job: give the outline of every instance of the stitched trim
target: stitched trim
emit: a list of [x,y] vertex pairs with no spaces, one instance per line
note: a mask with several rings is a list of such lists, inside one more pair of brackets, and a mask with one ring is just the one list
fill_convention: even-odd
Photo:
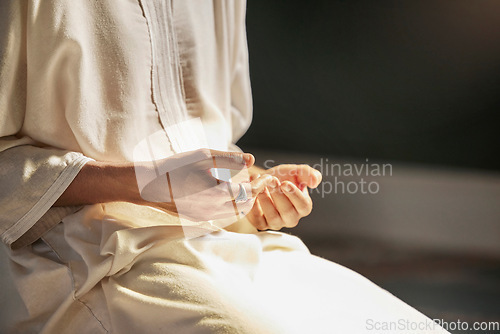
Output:
[[177,126],[189,119],[186,105],[184,88],[174,25],[171,11],[172,1],[166,0],[159,2],[140,0],[144,18],[147,22],[149,37],[151,48],[151,79],[152,95],[155,107],[158,114],[160,123],[167,135],[174,151],[179,152],[184,151],[184,142],[189,142],[189,135],[182,129]]
[[97,317],[89,306],[84,302],[77,298],[75,300],[83,305],[89,312],[94,318],[101,326],[106,333],[110,333],[104,326],[100,319],[98,318]]
[[152,102],[158,114],[160,112],[159,111],[154,88],[154,56],[153,45],[151,28],[145,12],[145,9],[141,0],[137,1],[141,9],[144,20],[145,20],[148,32],[148,36],[150,44],[150,53],[151,59],[150,74],[151,92],[151,96]]
[[73,161],[72,164],[63,169],[63,170],[59,176],[55,181],[47,190],[33,207],[14,225],[9,229],[3,233],[2,238],[9,246],[18,239],[36,223],[47,211],[75,178],[81,169],[87,162],[92,161],[92,159],[84,156],[80,156]]

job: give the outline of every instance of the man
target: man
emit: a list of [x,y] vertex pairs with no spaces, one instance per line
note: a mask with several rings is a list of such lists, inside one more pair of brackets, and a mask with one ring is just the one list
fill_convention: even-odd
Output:
[[[365,279],[343,267],[311,255],[298,238],[271,230],[295,226],[300,218],[310,213],[312,204],[306,188],[318,186],[322,175],[308,166],[285,165],[265,171],[254,166],[253,156],[239,152],[234,143],[245,131],[251,121],[251,102],[244,20],[245,1],[126,0],[122,1],[54,0],[10,0],[1,2],[0,153],[0,231],[10,258],[12,275],[24,308],[15,313],[18,319],[7,327],[13,332],[76,333],[247,333],[362,332],[367,318],[393,320],[399,317],[425,323],[428,319]],[[228,170],[240,171],[230,179]]]

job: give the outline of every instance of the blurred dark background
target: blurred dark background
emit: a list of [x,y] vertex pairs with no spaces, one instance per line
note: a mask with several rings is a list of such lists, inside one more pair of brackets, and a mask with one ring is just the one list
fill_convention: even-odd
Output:
[[[254,106],[254,121],[248,132],[238,143],[244,150],[255,154],[258,162],[318,164],[325,157],[332,163],[362,163],[367,159],[394,164],[394,175],[376,179],[382,189],[377,195],[313,193],[314,212],[288,233],[300,236],[313,253],[356,270],[430,317],[452,321],[500,321],[500,130],[500,0],[422,0],[400,1],[378,0],[249,0],[247,7],[247,27]],[[336,175],[324,175],[324,182],[336,183]],[[483,333],[479,331],[458,331],[462,333]]]
[[424,0],[402,1],[376,0],[249,0],[248,4],[247,25],[254,104],[254,120],[251,128],[238,144],[246,149],[261,147],[305,152],[328,153],[338,156],[384,159],[441,165],[500,170],[500,141],[498,128],[500,105],[500,0]]

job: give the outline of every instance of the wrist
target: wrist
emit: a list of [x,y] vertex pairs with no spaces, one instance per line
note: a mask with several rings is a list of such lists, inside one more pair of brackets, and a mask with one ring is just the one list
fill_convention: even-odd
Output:
[[86,180],[90,181],[86,183],[88,188],[86,192],[91,198],[87,200],[91,203],[102,203],[119,201],[134,202],[140,197],[135,176],[134,167],[133,163],[115,163],[94,161],[86,164],[81,172],[81,177]]
[[133,163],[114,163],[104,165],[104,173],[107,177],[110,184],[109,188],[110,190],[109,196],[115,201],[119,201],[128,202],[136,204],[144,204],[145,201],[142,199],[140,193],[136,176],[136,168]]

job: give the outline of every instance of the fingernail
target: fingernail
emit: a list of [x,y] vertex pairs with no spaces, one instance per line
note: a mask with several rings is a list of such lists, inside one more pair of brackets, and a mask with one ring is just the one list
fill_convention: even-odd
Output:
[[278,185],[278,183],[276,179],[274,179],[270,182],[269,186],[270,188],[275,189]]
[[283,185],[282,183],[282,189],[287,192],[291,192],[293,190],[292,186],[288,183],[284,183]]
[[244,159],[246,164],[250,164],[253,160],[253,156],[250,154],[246,153],[242,156],[244,156]]

